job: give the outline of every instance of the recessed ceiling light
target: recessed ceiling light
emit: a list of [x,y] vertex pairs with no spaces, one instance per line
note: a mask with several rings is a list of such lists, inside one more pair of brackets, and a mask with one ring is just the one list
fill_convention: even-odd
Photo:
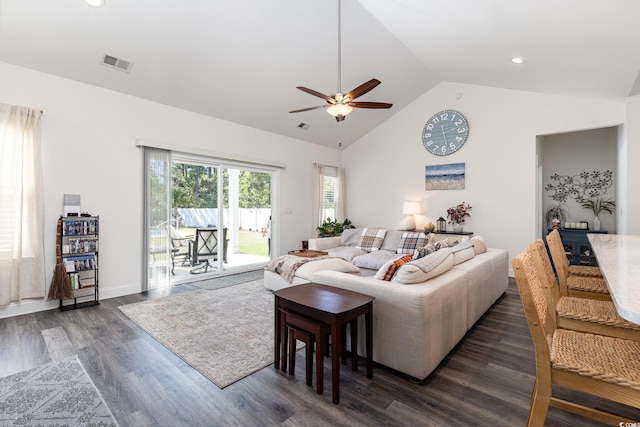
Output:
[[87,4],[92,7],[96,8],[100,8],[104,6],[106,0],[84,0],[86,4]]
[[511,63],[512,62],[516,64],[521,64],[525,62],[526,61],[522,58],[519,57],[515,57],[511,59]]

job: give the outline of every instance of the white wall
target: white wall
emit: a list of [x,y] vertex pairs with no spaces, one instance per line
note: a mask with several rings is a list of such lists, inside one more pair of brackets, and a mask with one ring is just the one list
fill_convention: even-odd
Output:
[[623,199],[623,210],[618,212],[618,226],[622,222],[625,228],[619,228],[619,233],[634,234],[640,234],[640,193],[637,187],[640,182],[640,167],[638,167],[640,159],[640,96],[636,96],[627,99],[626,107],[627,107],[624,131],[625,137],[622,143],[624,148],[620,153],[618,162],[627,174],[625,183],[628,187],[618,190],[627,197]]
[[[50,75],[0,62],[0,102],[41,109],[45,112],[42,119],[43,167],[45,194],[45,237],[47,290],[55,262],[55,226],[62,209],[63,193],[81,194],[83,211],[100,215],[100,293],[103,298],[137,292],[141,289],[142,162],[140,149],[135,147],[135,141],[140,138],[246,157],[282,162],[287,164],[280,177],[280,252],[298,248],[301,240],[308,238],[311,218],[311,190],[313,163],[340,164],[341,155],[339,151],[201,115]],[[0,317],[56,306],[56,302],[26,301],[20,304],[0,309]],[[291,214],[282,214],[289,207]],[[278,218],[274,218],[274,230]]]
[[[625,105],[623,101],[576,98],[451,83],[442,83],[421,97],[345,150],[344,157],[348,183],[348,216],[356,226],[378,226],[401,229],[403,222],[402,201],[419,200],[424,214],[415,216],[418,227],[447,214],[445,209],[464,201],[474,206],[464,229],[484,236],[489,246],[506,248],[512,258],[535,239],[538,226],[536,219],[536,136],[619,125],[625,121]],[[427,119],[437,112],[446,109],[456,109],[466,115],[470,125],[470,136],[464,147],[456,153],[445,157],[433,156],[422,147],[421,133]],[[466,188],[462,190],[424,191],[424,165],[464,162],[466,166]],[[459,92],[461,99],[455,99]]]

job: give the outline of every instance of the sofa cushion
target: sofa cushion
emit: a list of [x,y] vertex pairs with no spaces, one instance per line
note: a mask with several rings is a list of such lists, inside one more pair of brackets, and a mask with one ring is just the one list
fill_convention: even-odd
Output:
[[341,258],[347,261],[352,262],[355,257],[369,253],[353,246],[338,246],[338,247],[327,249],[326,251],[330,256],[337,257]]
[[391,281],[405,284],[422,283],[447,271],[453,267],[454,263],[454,255],[446,251],[438,251],[429,255],[405,264],[400,267]]
[[367,253],[354,257],[352,261],[354,265],[361,268],[368,269],[377,270],[381,268],[385,263],[398,257],[398,255],[389,251],[381,250],[378,251]]
[[382,245],[386,233],[386,229],[370,228],[363,228],[363,229],[356,247],[365,251],[369,252],[378,251]]
[[427,242],[427,236],[422,232],[403,232],[401,239],[397,248],[396,253],[401,254],[413,254],[418,247],[423,247]]
[[395,253],[398,247],[404,231],[402,230],[387,230],[380,250],[386,250]]
[[455,244],[464,242],[469,240],[469,235],[447,234],[445,234],[431,233],[432,240],[434,243],[441,240],[447,239],[450,243]]
[[387,281],[390,281],[400,266],[409,262],[413,259],[412,255],[406,255],[389,261],[382,266],[375,275],[375,279]]
[[475,252],[473,247],[468,247],[468,248],[453,252],[454,258],[454,265],[457,265],[468,260],[473,258],[475,256]]
[[473,244],[475,253],[477,255],[483,253],[487,251],[487,249],[486,245],[482,236],[474,236],[468,241]]
[[339,246],[356,246],[359,240],[360,236],[362,232],[362,228],[356,228],[352,229],[344,229],[340,237]]
[[328,270],[356,274],[360,272],[360,269],[349,262],[341,258],[324,258],[308,262],[302,265],[296,270],[295,275],[296,277],[310,281],[312,281],[313,274],[322,270]]

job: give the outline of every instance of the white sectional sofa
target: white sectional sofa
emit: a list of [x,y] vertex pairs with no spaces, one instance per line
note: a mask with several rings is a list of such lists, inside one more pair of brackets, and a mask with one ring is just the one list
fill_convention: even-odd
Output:
[[[419,259],[398,266],[391,280],[379,280],[395,260],[408,254],[398,254],[398,250],[410,251],[403,231],[387,230],[379,250],[369,251],[357,248],[362,241],[363,229],[346,230],[341,237],[315,239],[309,240],[309,248],[327,251],[331,257],[306,263],[298,269],[291,283],[272,271],[265,270],[265,287],[274,290],[311,281],[360,292],[375,297],[373,305],[373,358],[376,362],[418,379],[424,379],[431,373],[474,324],[508,288],[508,254],[506,250],[486,248],[483,238],[457,235],[433,235],[435,242],[445,240],[458,245],[443,249]],[[361,319],[359,335],[358,353],[364,356],[364,326]],[[437,264],[426,271],[420,270],[429,263],[433,264]]]

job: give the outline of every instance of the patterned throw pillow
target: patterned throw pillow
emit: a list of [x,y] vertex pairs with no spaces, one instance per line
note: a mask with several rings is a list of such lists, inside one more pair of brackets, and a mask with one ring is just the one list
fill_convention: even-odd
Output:
[[416,248],[413,255],[413,259],[416,260],[428,255],[436,251],[436,247],[434,243],[429,243],[424,246]]
[[413,257],[410,255],[406,255],[399,258],[390,261],[386,263],[379,269],[375,276],[376,279],[381,280],[390,281],[393,277],[399,268],[406,263],[412,261]]
[[404,232],[402,235],[401,240],[397,249],[396,253],[401,254],[413,254],[417,247],[423,247],[427,242],[427,236],[422,232]]
[[436,250],[440,250],[440,249],[449,247],[454,246],[449,242],[448,238],[443,239],[435,243]]
[[369,252],[378,251],[382,245],[386,233],[386,229],[363,228],[362,233],[358,242],[356,248]]

